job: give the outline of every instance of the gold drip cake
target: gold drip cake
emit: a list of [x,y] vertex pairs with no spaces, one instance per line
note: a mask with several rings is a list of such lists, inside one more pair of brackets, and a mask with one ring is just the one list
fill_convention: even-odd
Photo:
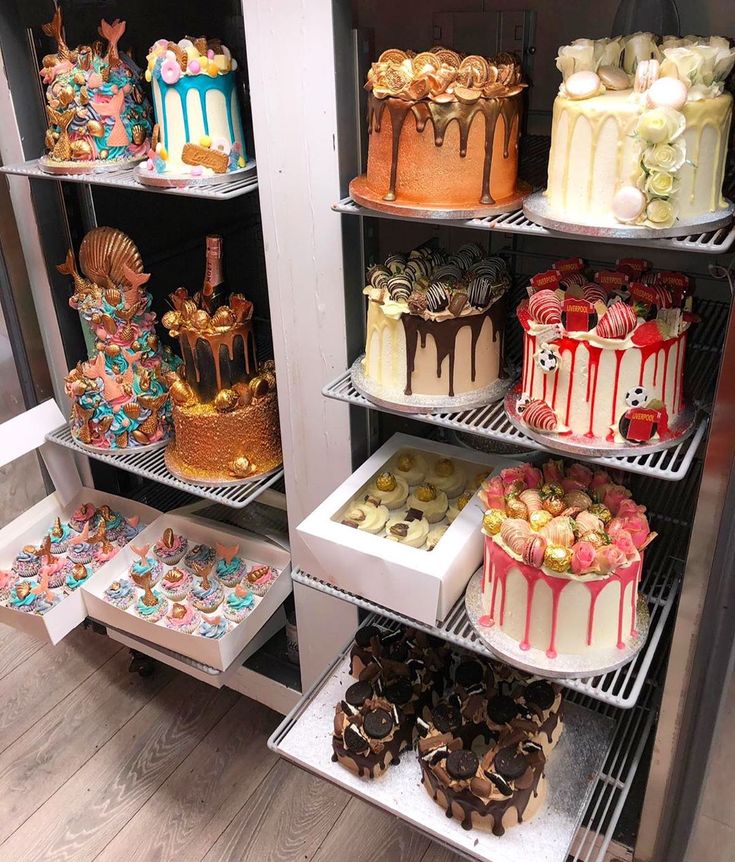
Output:
[[170,296],[173,309],[165,314],[162,321],[173,337],[178,337],[184,366],[171,382],[175,439],[166,452],[166,463],[172,473],[186,480],[204,483],[220,483],[251,479],[272,471],[281,465],[282,459],[274,362],[268,361],[258,366],[252,327],[253,304],[242,295],[233,293],[226,302],[210,312],[205,309],[206,299],[200,292],[191,297],[183,287]]

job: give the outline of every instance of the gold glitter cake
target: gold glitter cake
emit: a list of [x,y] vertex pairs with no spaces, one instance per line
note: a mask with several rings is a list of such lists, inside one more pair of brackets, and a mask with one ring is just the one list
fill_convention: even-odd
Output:
[[165,314],[162,322],[179,340],[184,366],[170,381],[175,432],[175,439],[166,452],[166,462],[171,472],[184,479],[212,483],[250,479],[279,467],[282,460],[274,362],[257,363],[252,325],[253,305],[241,294],[232,294],[226,304],[213,309],[204,291],[191,297],[184,288],[179,288],[170,298],[174,309]]

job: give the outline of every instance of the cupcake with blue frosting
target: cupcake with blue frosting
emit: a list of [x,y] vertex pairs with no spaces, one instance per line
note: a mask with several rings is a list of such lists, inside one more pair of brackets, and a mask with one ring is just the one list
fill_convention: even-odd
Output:
[[168,600],[157,591],[149,589],[139,598],[135,605],[135,611],[141,618],[151,622],[157,622],[165,616],[168,611],[169,604]]
[[222,585],[211,575],[211,571],[202,571],[201,581],[198,585],[193,587],[190,593],[190,601],[192,605],[204,613],[213,613],[222,603],[224,599],[224,591]]
[[110,583],[106,589],[103,595],[104,600],[116,607],[122,610],[126,610],[132,605],[136,598],[136,590],[131,580],[127,578],[121,578]]
[[192,571],[196,573],[198,567],[209,567],[214,564],[216,557],[214,549],[208,545],[201,543],[191,547],[184,557],[184,564]]
[[215,575],[225,586],[234,587],[238,584],[247,571],[247,563],[236,554],[239,549],[239,545],[229,546],[225,546],[218,543],[216,546],[218,558],[215,568]]
[[56,517],[53,526],[49,529],[48,534],[50,538],[50,550],[52,554],[62,554],[67,550],[70,540],[76,535],[76,531],[74,531],[68,523],[62,523],[60,518]]
[[34,612],[37,600],[37,596],[32,591],[34,586],[38,586],[36,582],[31,580],[22,580],[11,589],[8,601],[8,607],[21,612],[28,613]]
[[224,636],[230,628],[230,623],[222,616],[215,617],[203,617],[198,629],[198,634],[202,637],[212,639],[218,639]]
[[92,568],[90,564],[85,565],[80,563],[72,564],[71,570],[67,574],[64,585],[67,592],[70,593],[76,590],[89,579],[92,573]]
[[104,523],[106,536],[109,541],[114,542],[118,541],[125,532],[126,520],[120,512],[114,511],[107,505],[103,505],[97,510],[94,527],[98,528],[103,521]]
[[31,545],[26,545],[16,557],[12,565],[12,569],[15,574],[22,578],[34,578],[38,576],[41,568],[41,560],[35,547]]
[[68,559],[77,564],[87,564],[91,562],[95,553],[95,546],[90,540],[89,534],[90,530],[90,523],[87,522],[78,536],[71,539],[67,552]]
[[[138,584],[138,579],[150,575],[150,586],[156,585],[161,578],[163,573],[163,568],[162,564],[151,556],[147,554],[148,547],[147,545],[144,554],[139,556],[133,563],[130,568],[130,574],[134,581]],[[136,553],[139,553],[139,549],[133,548]]]
[[228,595],[223,608],[223,613],[226,618],[237,624],[243,621],[251,612],[255,606],[255,597],[253,593],[241,584],[237,584],[233,592]]

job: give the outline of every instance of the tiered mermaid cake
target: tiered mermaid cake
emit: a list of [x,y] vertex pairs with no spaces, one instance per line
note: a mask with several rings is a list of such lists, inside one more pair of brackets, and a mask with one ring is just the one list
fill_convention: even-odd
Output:
[[175,439],[166,452],[166,463],[173,473],[185,479],[206,483],[229,482],[253,478],[277,468],[282,462],[274,362],[257,363],[252,325],[253,304],[239,294],[232,294],[226,303],[208,312],[206,298],[199,293],[191,297],[183,287],[170,296],[174,309],[163,316],[163,323],[179,341],[184,364],[178,378],[170,377]]
[[396,49],[385,50],[367,75],[369,140],[367,174],[352,181],[349,192],[362,205],[387,210],[405,207],[443,211],[446,217],[466,217],[518,202],[518,143],[522,105],[522,70],[515,56],[503,53],[489,60],[477,55],[463,57],[451,50],[439,47],[416,55]]
[[453,409],[486,403],[501,398],[506,388],[502,354],[506,306],[504,296],[511,283],[504,260],[497,257],[486,257],[478,245],[466,244],[452,255],[427,245],[412,250],[409,255],[393,254],[381,265],[370,267],[367,276],[369,282],[364,291],[368,298],[366,350],[364,358],[353,372],[356,384],[369,398],[397,404],[406,410]]
[[724,91],[724,83],[735,63],[735,54],[727,39],[713,36],[706,40],[666,38],[659,44],[650,33],[638,33],[631,36],[597,40],[581,39],[561,48],[556,63],[564,78],[554,105],[546,201],[550,217],[571,223],[602,226],[641,225],[651,228],[671,228],[679,219],[692,221],[727,210],[722,191],[732,110],[732,96]]
[[71,433],[82,444],[110,450],[130,449],[159,443],[166,440],[170,431],[171,409],[165,377],[180,361],[166,348],[162,350],[155,332],[155,313],[150,311],[152,296],[142,288],[150,276],[144,272],[140,254],[131,239],[119,230],[104,227],[92,229],[84,238],[79,249],[80,274],[71,249],[64,264],[58,266],[59,271],[73,277],[74,291],[69,304],[79,311],[93,338],[88,361],[78,363],[66,378],[66,392],[72,400]]
[[531,296],[520,304],[516,312],[524,330],[523,371],[519,388],[508,396],[508,410],[535,438],[568,451],[573,447],[634,450],[645,445],[673,445],[690,429],[691,421],[684,398],[683,381],[687,339],[692,321],[697,320],[691,312],[690,279],[682,273],[650,271],[648,262],[637,260],[619,261],[617,270],[587,271],[580,259],[559,262],[556,269],[531,278]]
[[152,124],[151,107],[141,88],[141,72],[129,58],[118,53],[118,43],[125,31],[125,23],[117,20],[110,24],[102,20],[98,34],[108,41],[106,53],[100,41],[71,50],[64,40],[61,11],[58,7],[52,21],[44,26],[44,32],[56,40],[57,53],[45,56],[40,74],[46,87],[47,113],[49,125],[46,135],[47,155],[40,160],[40,168],[51,173],[79,173],[107,167],[119,167],[142,159],[148,150]]
[[237,62],[219,39],[183,38],[178,43],[160,39],[150,48],[146,78],[151,82],[157,127],[149,159],[137,170],[141,181],[181,177],[196,180],[227,173],[245,167],[247,158],[244,147],[244,137],[237,91]]
[[565,468],[561,461],[548,461],[541,470],[527,465],[507,469],[487,481],[479,494],[487,509],[483,522],[485,554],[481,599],[484,613],[479,625],[497,628],[522,651],[537,650],[552,661],[564,656],[595,657],[595,652],[625,650],[637,636],[636,611],[644,548],[653,540],[643,506],[635,505],[627,488],[616,484],[606,472],[575,463]]

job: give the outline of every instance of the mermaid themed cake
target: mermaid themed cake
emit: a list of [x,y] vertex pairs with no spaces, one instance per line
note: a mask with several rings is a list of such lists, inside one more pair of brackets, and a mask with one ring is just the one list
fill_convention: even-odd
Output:
[[44,57],[40,74],[46,89],[46,111],[49,123],[45,141],[47,154],[39,160],[41,169],[49,173],[66,174],[90,172],[108,167],[122,167],[144,159],[149,148],[152,125],[151,107],[141,88],[141,71],[127,55],[119,53],[118,44],[125,31],[126,23],[117,19],[110,24],[103,19],[99,27],[99,35],[107,42],[106,49],[101,41],[71,49],[64,40],[61,9],[57,7],[52,21],[44,25],[43,32],[56,41],[56,51]]
[[159,444],[168,440],[171,426],[171,407],[165,378],[180,362],[168,348],[162,348],[155,332],[156,314],[151,311],[152,295],[143,288],[150,276],[145,273],[138,249],[127,235],[113,228],[101,227],[92,230],[83,238],[79,251],[79,269],[71,249],[64,264],[58,266],[59,271],[72,277],[75,290],[68,304],[79,312],[88,341],[89,359],[78,363],[67,376],[65,389],[73,403],[70,420],[72,436],[83,445],[111,451],[124,450]]
[[200,181],[246,168],[247,159],[238,97],[237,74],[238,63],[220,39],[182,38],[177,42],[159,38],[150,49],[145,77],[151,83],[156,123],[148,159],[137,169],[136,176],[142,183],[165,186]]

